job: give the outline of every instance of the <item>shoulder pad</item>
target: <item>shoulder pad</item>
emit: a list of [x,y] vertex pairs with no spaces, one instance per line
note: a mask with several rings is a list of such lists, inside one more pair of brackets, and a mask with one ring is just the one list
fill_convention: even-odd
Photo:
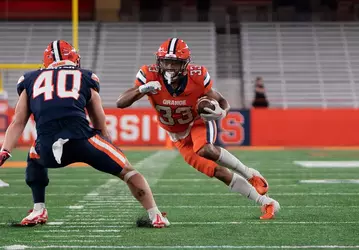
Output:
[[137,79],[140,83],[145,84],[150,81],[155,80],[157,80],[159,70],[156,64],[151,64],[153,65],[143,65],[140,69],[136,75],[136,81]]

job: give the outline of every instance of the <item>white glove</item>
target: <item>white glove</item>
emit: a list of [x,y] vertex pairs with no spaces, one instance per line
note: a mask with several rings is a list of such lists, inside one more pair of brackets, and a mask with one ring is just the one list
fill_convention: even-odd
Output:
[[203,114],[205,113],[200,114],[201,118],[205,121],[207,121],[218,120],[225,117],[226,115],[226,111],[222,109],[217,101],[213,100],[209,101],[215,106],[215,109],[213,110],[207,107],[204,108],[205,111],[209,113],[207,114]]
[[143,85],[139,86],[139,88],[138,88],[140,93],[148,93],[150,92],[154,94],[156,93],[156,90],[161,90],[161,86],[160,82],[156,81],[151,81]]

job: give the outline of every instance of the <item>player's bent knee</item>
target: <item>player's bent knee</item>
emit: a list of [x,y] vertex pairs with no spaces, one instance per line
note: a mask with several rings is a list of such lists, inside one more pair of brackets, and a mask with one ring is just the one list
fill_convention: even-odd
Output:
[[196,153],[200,156],[210,160],[216,161],[218,160],[220,155],[220,151],[212,144],[207,144],[205,145]]

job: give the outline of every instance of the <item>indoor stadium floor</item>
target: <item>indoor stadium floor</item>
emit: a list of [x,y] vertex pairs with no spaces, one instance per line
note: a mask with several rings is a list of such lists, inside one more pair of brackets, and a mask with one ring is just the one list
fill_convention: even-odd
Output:
[[[358,215],[359,201],[359,153],[355,150],[250,150],[232,151],[246,164],[261,171],[270,184],[269,195],[278,200],[282,208],[276,219],[269,221],[259,221],[260,209],[253,203],[235,193],[230,193],[227,187],[217,180],[208,178],[187,165],[176,151],[129,151],[125,153],[137,169],[141,171],[150,182],[160,210],[167,212],[172,227],[163,229],[136,228],[136,219],[146,213],[130,194],[125,184],[110,176],[88,167],[71,167],[49,170],[50,184],[47,190],[46,204],[49,212],[49,221],[47,225],[24,228],[9,227],[9,222],[21,220],[32,206],[30,191],[24,181],[24,168],[16,168],[16,163],[25,159],[26,151],[17,150],[9,164],[0,170],[0,179],[9,183],[10,187],[0,188],[0,249],[69,249],[73,248],[94,249],[219,249],[278,249],[359,248],[359,219]],[[295,163],[295,161],[323,161],[318,168],[318,162]],[[304,167],[299,164],[305,164],[312,167]]]

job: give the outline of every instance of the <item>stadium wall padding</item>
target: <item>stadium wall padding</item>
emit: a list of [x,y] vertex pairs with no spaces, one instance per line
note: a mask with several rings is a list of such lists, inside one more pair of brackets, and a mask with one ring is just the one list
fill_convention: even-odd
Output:
[[334,146],[359,146],[359,134],[357,130],[359,127],[359,109],[271,109],[263,110],[254,108],[251,112],[251,145],[256,146],[286,146],[297,147]]
[[[227,117],[218,122],[218,134],[217,143],[224,146],[276,146],[299,147],[334,146],[359,146],[359,134],[357,130],[359,127],[359,109],[253,109],[251,110],[231,110]],[[137,108],[121,110],[122,109],[108,108],[105,109],[107,121],[108,129],[114,142],[120,146],[160,146],[165,145],[166,137],[166,132],[158,126],[155,111],[149,108]],[[27,125],[21,138],[19,144],[25,146],[31,145],[36,137],[35,123],[31,118]],[[10,108],[9,115],[12,118],[14,110]]]

